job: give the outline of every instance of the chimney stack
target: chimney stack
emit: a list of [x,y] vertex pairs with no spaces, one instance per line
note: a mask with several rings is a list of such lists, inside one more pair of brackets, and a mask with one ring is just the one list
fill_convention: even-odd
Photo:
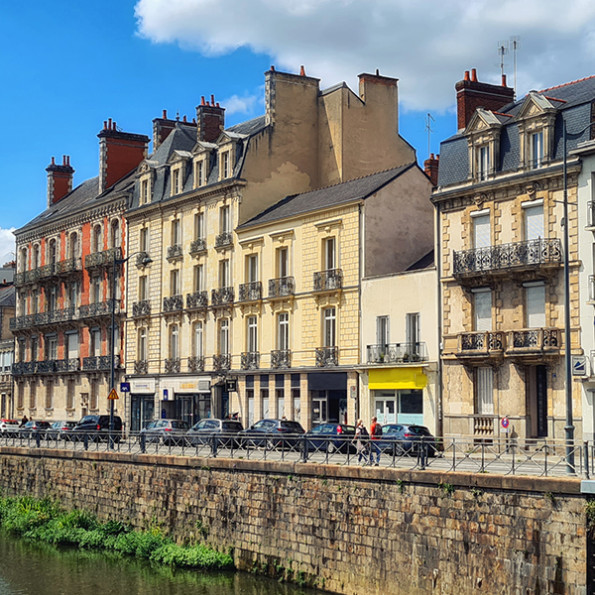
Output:
[[457,126],[459,130],[466,128],[473,115],[478,107],[482,107],[487,110],[496,111],[515,100],[514,99],[514,89],[506,86],[506,78],[503,74],[502,81],[502,85],[495,85],[479,82],[477,78],[477,70],[473,68],[469,77],[469,71],[465,71],[463,80],[456,83],[455,88],[457,92]]
[[432,152],[429,158],[424,161],[424,171],[430,180],[434,188],[438,185],[439,159],[439,155],[435,156]]
[[99,191],[102,192],[111,186],[139,165],[146,156],[149,140],[147,136],[119,131],[115,122],[110,118],[104,125],[103,130],[97,135],[100,141]]
[[201,98],[201,103],[196,108],[197,120],[197,141],[215,142],[224,128],[225,119],[224,116],[225,108],[220,107],[219,103],[215,102],[214,95],[211,95],[211,101],[205,101],[204,95]]
[[56,165],[54,156],[51,159],[51,164],[45,169],[48,173],[47,199],[48,207],[57,202],[67,195],[72,189],[72,185],[74,169],[70,166],[70,157],[64,154],[62,165]]

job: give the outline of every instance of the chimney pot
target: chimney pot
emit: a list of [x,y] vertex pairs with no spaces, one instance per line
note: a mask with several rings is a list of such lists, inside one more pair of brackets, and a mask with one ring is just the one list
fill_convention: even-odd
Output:
[[502,74],[502,86],[505,87],[507,86],[507,81],[506,74]]
[[107,128],[107,121],[104,121],[103,124],[103,130],[106,130]]
[[270,70],[274,72],[275,70],[275,66],[273,65],[271,65]]
[[167,111],[168,110],[164,109],[162,111],[162,119],[167,119]]
[[108,129],[112,129],[112,118],[108,118]]
[[187,121],[187,117],[185,114],[183,117],[183,122],[186,123]]
[[477,73],[476,68],[473,68],[471,71],[471,81],[473,82],[477,82]]
[[55,158],[53,155],[51,158],[51,165],[55,165]]
[[464,79],[465,81],[469,81],[470,80],[469,76],[469,72],[467,69],[464,73]]
[[300,68],[300,76],[306,76],[305,69],[303,65],[301,65]]
[[376,76],[379,76],[379,70],[377,67],[376,72]]
[[214,107],[215,103],[214,94],[211,94],[211,105],[213,105]]

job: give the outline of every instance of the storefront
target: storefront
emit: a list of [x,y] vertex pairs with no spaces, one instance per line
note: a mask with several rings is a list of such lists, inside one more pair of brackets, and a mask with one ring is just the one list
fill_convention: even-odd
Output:
[[213,403],[210,377],[204,377],[187,379],[171,378],[162,378],[160,383],[161,407],[160,417],[185,420],[191,426],[201,419],[213,416]]
[[347,423],[347,373],[310,373],[308,376],[308,384],[311,406],[311,422],[313,427],[321,423],[328,422]]
[[156,382],[154,378],[145,378],[147,379],[130,380],[130,393],[131,405],[130,432],[138,432],[149,422],[155,418],[155,398]]

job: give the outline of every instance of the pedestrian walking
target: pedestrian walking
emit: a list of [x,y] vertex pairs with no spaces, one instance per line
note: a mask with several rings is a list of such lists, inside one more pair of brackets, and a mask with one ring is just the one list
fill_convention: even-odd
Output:
[[29,420],[28,419],[26,415],[24,415],[21,421],[20,427],[24,427]]
[[356,445],[356,448],[358,456],[358,464],[362,464],[361,463],[363,459],[363,464],[368,464],[368,460],[369,434],[362,420],[358,419],[356,426],[355,436],[353,440]]
[[[380,461],[381,451],[378,441],[382,435],[382,425],[377,421],[377,417],[373,416],[370,431],[370,464],[373,464],[378,467]],[[376,455],[376,462],[374,463],[374,455]]]

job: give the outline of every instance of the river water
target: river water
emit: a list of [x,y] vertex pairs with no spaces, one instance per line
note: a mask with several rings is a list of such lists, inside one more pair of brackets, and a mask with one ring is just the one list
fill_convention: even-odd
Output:
[[213,573],[174,570],[162,567],[153,567],[146,563],[126,558],[121,558],[101,552],[57,549],[51,546],[32,544],[20,539],[13,539],[0,534],[0,595],[175,595],[312,595],[319,592],[290,585],[281,584],[274,580],[238,572]]

